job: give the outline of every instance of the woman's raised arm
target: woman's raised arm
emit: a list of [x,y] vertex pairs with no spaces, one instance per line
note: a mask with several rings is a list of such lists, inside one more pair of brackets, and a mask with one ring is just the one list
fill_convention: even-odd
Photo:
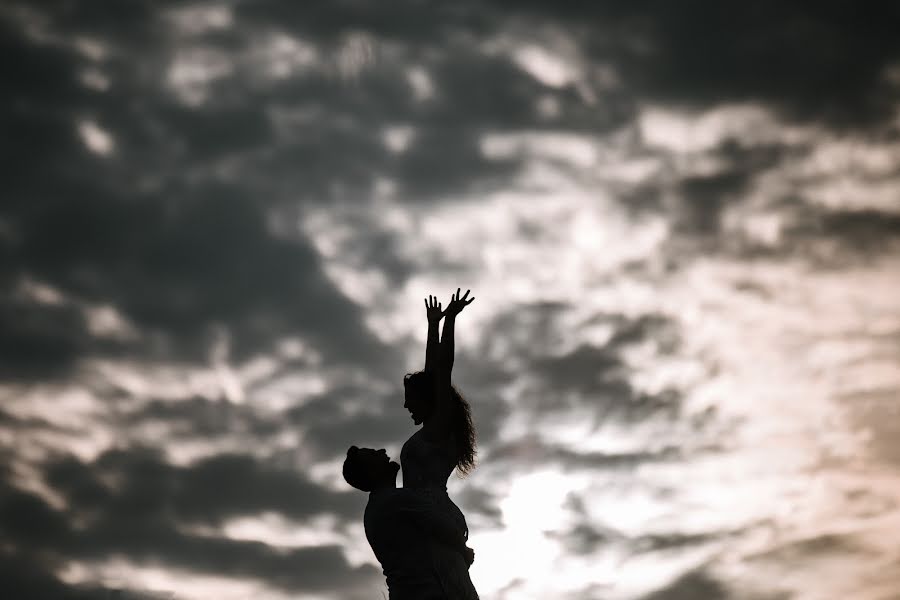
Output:
[[435,296],[430,295],[425,301],[427,321],[428,321],[428,331],[424,371],[432,374],[436,373],[439,348],[439,323],[443,315],[440,304]]
[[455,318],[474,298],[466,300],[469,290],[461,298],[459,287],[456,294],[451,300],[444,312],[444,324],[437,356],[437,368],[435,374],[434,409],[432,415],[424,424],[425,433],[433,438],[440,438],[450,431],[451,397],[450,398],[452,368],[454,360],[454,352]]

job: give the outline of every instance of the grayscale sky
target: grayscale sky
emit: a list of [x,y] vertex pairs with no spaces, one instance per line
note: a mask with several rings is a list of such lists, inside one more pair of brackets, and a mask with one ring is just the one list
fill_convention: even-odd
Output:
[[454,381],[472,405],[479,436],[479,465],[467,479],[452,477],[448,490],[468,517],[476,559],[470,573],[484,599],[511,600],[888,600],[900,589],[900,6],[893,2],[661,0],[571,2],[374,0],[141,1],[5,0],[0,7],[0,191],[0,587],[9,598],[121,598],[363,600],[381,598],[385,583],[361,529],[365,496],[343,483],[339,467],[349,444],[385,448],[394,458],[414,427],[402,405],[402,376],[423,365],[426,327],[423,298],[471,288],[476,300],[458,319]]

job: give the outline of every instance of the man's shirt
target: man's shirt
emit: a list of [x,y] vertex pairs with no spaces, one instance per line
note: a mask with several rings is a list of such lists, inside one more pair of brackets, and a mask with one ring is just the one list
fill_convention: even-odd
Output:
[[383,569],[390,595],[390,600],[445,600],[446,596],[434,571],[431,552],[429,546],[433,526],[453,528],[455,524],[429,508],[415,490],[399,488],[389,488],[371,492],[364,514],[364,525],[367,538]]

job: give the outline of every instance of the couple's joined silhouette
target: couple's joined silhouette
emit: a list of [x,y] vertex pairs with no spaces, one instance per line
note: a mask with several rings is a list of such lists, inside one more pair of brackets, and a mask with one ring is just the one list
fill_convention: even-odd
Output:
[[[456,316],[473,300],[458,289],[443,312],[435,296],[425,300],[428,332],[424,370],[404,376],[405,406],[416,425],[422,425],[403,445],[399,464],[390,460],[385,451],[351,446],[343,466],[344,479],[353,487],[370,493],[363,520],[366,536],[383,569],[391,600],[477,600],[478,596],[467,571],[475,554],[467,545],[468,531],[464,515],[447,494],[447,480],[454,469],[465,475],[474,467],[475,435],[469,405],[451,383]],[[396,488],[396,476],[402,465],[403,488]],[[438,338],[439,323],[444,318],[443,334]]]

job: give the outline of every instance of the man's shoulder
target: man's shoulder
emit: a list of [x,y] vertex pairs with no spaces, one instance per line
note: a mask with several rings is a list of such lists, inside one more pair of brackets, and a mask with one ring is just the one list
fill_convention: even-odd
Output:
[[366,515],[387,510],[396,503],[396,501],[402,497],[396,494],[397,489],[389,489],[385,490],[380,490],[369,493],[369,497],[366,505],[365,512]]
[[371,493],[364,514],[366,519],[380,519],[392,515],[420,512],[425,508],[422,500],[414,489],[394,488]]

